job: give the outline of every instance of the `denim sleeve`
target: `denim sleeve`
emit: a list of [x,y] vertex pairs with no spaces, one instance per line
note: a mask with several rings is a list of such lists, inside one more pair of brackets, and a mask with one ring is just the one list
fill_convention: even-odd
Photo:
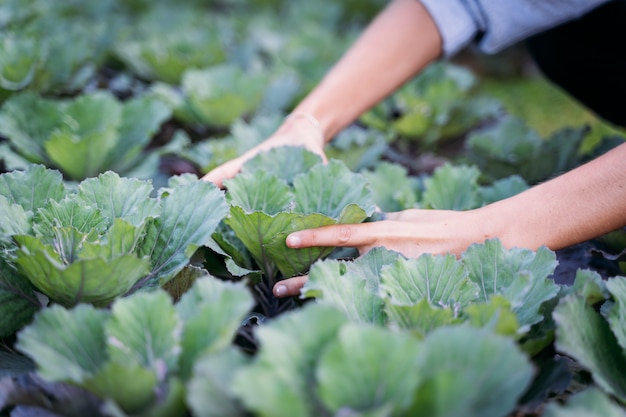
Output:
[[469,43],[475,42],[484,53],[495,53],[513,44],[537,33],[578,17],[609,0],[420,0],[432,16],[442,35],[444,55],[448,57],[454,54]]

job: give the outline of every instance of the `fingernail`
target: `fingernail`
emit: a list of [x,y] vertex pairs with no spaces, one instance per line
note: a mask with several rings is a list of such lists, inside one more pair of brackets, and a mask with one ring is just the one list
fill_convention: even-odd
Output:
[[300,247],[302,242],[300,237],[291,235],[287,237],[287,246],[291,247],[292,248],[296,248]]
[[274,287],[274,294],[275,296],[280,297],[285,296],[287,293],[287,287],[284,285],[278,285]]

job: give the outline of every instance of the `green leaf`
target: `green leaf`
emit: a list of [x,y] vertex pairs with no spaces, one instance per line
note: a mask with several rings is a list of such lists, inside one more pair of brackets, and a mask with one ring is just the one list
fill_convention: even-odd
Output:
[[44,378],[55,381],[63,381],[79,383],[98,372],[107,360],[106,343],[104,331],[104,325],[110,313],[104,310],[98,310],[88,305],[79,305],[70,311],[60,306],[54,306],[46,309],[37,314],[32,324],[21,331],[18,335],[17,348],[26,354],[36,362],[39,374]]
[[282,315],[264,326],[259,327],[257,334],[260,348],[251,365],[236,373],[233,382],[233,391],[241,399],[248,410],[262,417],[290,417],[295,416],[310,417],[322,415],[323,411],[313,388],[316,380],[316,363],[328,344],[335,340],[339,329],[347,320],[335,309],[318,305],[307,305],[296,312]]
[[[283,146],[278,148],[274,148],[267,151],[261,152],[251,159],[246,162],[242,167],[242,173],[253,173],[256,175],[262,175],[266,173],[271,176],[274,176],[284,181],[288,184],[292,184],[295,176],[299,174],[308,172],[314,166],[322,163],[320,156],[307,150],[303,147]],[[266,210],[258,209],[266,212]]]
[[94,178],[86,179],[79,184],[77,198],[85,205],[92,205],[98,208],[110,223],[116,218],[121,218],[136,226],[144,222],[147,217],[156,217],[159,213],[158,202],[150,197],[153,190],[150,182],[129,178],[122,178],[116,172],[109,171]]
[[189,69],[183,75],[181,84],[190,108],[195,116],[196,120],[201,123],[214,126],[228,126],[235,120],[252,112],[261,102],[266,85],[265,75],[261,73],[248,73],[233,64],[221,64],[203,69]]
[[406,334],[393,332],[387,329],[377,327],[352,324],[341,328],[337,337],[329,344],[320,357],[316,375],[318,381],[320,398],[333,415],[339,415],[349,411],[366,412],[373,412],[377,410],[392,409],[397,415],[410,405],[412,395],[418,384],[420,377],[419,367],[421,346],[415,339]]
[[392,300],[388,298],[385,303],[384,310],[389,319],[389,327],[394,328],[409,330],[416,336],[421,338],[435,329],[443,326],[455,324],[461,322],[456,311],[449,306],[438,307],[431,304],[425,297],[413,304],[404,305],[402,304],[395,304]]
[[132,169],[132,165],[137,163],[142,150],[147,147],[154,134],[157,132],[163,122],[170,118],[172,114],[171,110],[165,103],[152,97],[146,96],[135,97],[123,103],[122,107],[121,122],[118,131],[119,138],[115,147],[108,153],[107,158],[103,166],[117,172],[127,172]]
[[[0,133],[8,139],[18,152],[33,163],[47,163],[48,159],[44,148],[44,144],[53,130],[61,123],[62,113],[54,101],[45,99],[32,92],[23,92],[12,97],[4,103],[0,112]],[[39,117],[32,118],[33,113]]]
[[515,337],[520,327],[515,313],[511,309],[510,303],[503,296],[492,296],[488,303],[480,303],[472,304],[466,307],[464,313],[468,322],[474,326],[491,329],[495,332],[501,335]]
[[543,415],[546,417],[622,417],[626,416],[626,410],[622,407],[620,407],[612,401],[606,395],[596,388],[589,388],[570,397],[566,405],[558,405],[554,402],[548,403],[544,409]]
[[158,381],[154,370],[144,368],[134,362],[108,362],[95,374],[85,379],[81,384],[87,389],[103,399],[113,400],[116,405],[129,414],[140,412],[153,402],[156,396],[157,383]]
[[231,203],[243,209],[245,213],[262,212],[269,215],[273,215],[283,211],[291,211],[288,209],[293,208],[293,196],[288,185],[282,180],[268,172],[264,171],[241,173],[232,179],[223,181],[228,190],[228,196]]
[[106,158],[108,154],[117,144],[119,140],[117,130],[121,122],[121,104],[109,93],[98,92],[80,96],[68,104],[63,119],[63,124],[56,129],[52,131],[44,147],[50,159],[71,178],[77,180],[94,176],[106,169]]
[[[383,324],[387,320],[383,311],[384,301],[377,295],[377,288],[367,288],[368,283],[363,276],[350,269],[347,262],[331,260],[314,263],[310,271],[308,279],[301,291],[302,297],[315,297],[318,303],[332,306],[343,312],[351,321],[368,323]],[[358,260],[354,262],[367,262],[367,260]]]
[[604,301],[610,297],[610,294],[607,288],[606,281],[595,271],[588,269],[577,269],[573,285],[564,291],[568,294],[575,294],[584,298],[588,304],[593,305],[599,302]]
[[381,159],[387,147],[387,142],[390,140],[389,135],[384,135],[378,130],[362,128],[356,125],[351,125],[339,132],[326,149],[325,152],[329,160],[335,159],[342,160],[350,170],[357,172],[370,167],[376,167],[381,163]]
[[[238,350],[228,349],[204,356],[197,361],[194,367],[193,377],[188,385],[187,400],[194,416],[199,417],[244,417],[249,415],[237,398],[232,388],[232,381],[238,371],[248,365],[250,361],[248,357]],[[255,395],[253,392],[248,394]]]
[[[327,164],[313,166],[307,173],[296,176],[293,181],[296,205],[295,211],[305,214],[320,213],[338,220],[339,223],[357,223],[372,215],[376,209],[365,179],[362,175],[353,173],[340,161],[332,160]],[[346,208],[353,205],[359,206],[364,213],[357,213],[347,216]]]
[[32,286],[28,280],[22,276],[3,259],[0,257],[0,337],[5,337],[10,336],[30,322],[35,314],[41,306],[35,294]]
[[8,240],[11,235],[26,234],[30,234],[31,222],[29,217],[21,205],[11,203],[4,195],[0,195],[0,241],[4,240]]
[[416,259],[398,259],[394,264],[381,269],[381,292],[391,299],[391,303],[398,305],[412,305],[425,298],[432,306],[450,307],[456,310],[465,306],[478,298],[479,288],[474,282],[470,281],[462,263],[452,255],[434,255],[426,254]]
[[171,298],[163,290],[147,293],[139,293],[129,297],[117,300],[113,305],[111,319],[106,323],[105,331],[109,356],[112,361],[122,364],[132,364],[136,363],[145,369],[149,369],[160,379],[165,379],[165,372],[175,372],[180,350],[178,334],[181,323],[175,312]]
[[180,359],[180,373],[184,379],[189,378],[195,362],[201,355],[217,351],[230,345],[245,316],[253,306],[253,301],[249,291],[243,283],[231,283],[218,280],[210,276],[198,278],[191,289],[182,296],[176,307],[176,311],[184,322],[181,342],[182,352]]
[[556,335],[556,346],[558,350],[576,359],[581,365],[590,370],[595,381],[605,391],[616,396],[621,402],[626,402],[626,376],[623,371],[626,367],[626,356],[615,335],[603,317],[590,306],[583,297],[572,294],[562,299],[552,315],[557,324]]
[[61,245],[66,246],[61,240],[62,229],[70,229],[81,236],[82,240],[96,240],[100,234],[104,232],[109,225],[109,222],[95,206],[87,206],[72,196],[70,196],[59,202],[52,200],[45,206],[38,210],[33,220],[33,232],[45,242],[54,242],[53,246]]
[[481,206],[496,202],[520,193],[528,189],[528,185],[522,177],[517,175],[511,175],[511,176],[494,181],[490,186],[484,186],[479,188],[479,192],[481,201]]
[[362,173],[367,180],[377,207],[386,212],[393,212],[416,207],[418,200],[418,183],[416,178],[409,177],[406,168],[398,164],[394,164],[387,162],[382,162],[376,165],[374,171],[366,171]]
[[424,191],[422,197],[422,203],[424,207],[436,209],[461,210],[468,210],[478,207],[478,190],[479,192],[478,180],[480,172],[476,167],[463,165],[455,166],[447,163],[436,169],[432,176],[424,180]]
[[160,217],[149,225],[146,238],[141,253],[150,256],[152,267],[150,274],[142,281],[141,286],[163,285],[173,277],[188,264],[191,257],[198,247],[207,244],[218,225],[227,213],[228,209],[223,193],[213,184],[205,181],[198,181],[177,187],[168,195],[162,199]]
[[32,213],[38,208],[42,207],[50,200],[60,201],[67,193],[60,171],[50,170],[41,165],[30,165],[26,171],[16,171],[5,173],[0,175],[0,195],[4,196],[8,199],[10,203],[22,206],[25,212]]
[[462,260],[469,272],[469,278],[480,286],[480,297],[487,303],[492,295],[503,295],[511,304],[512,310],[517,314],[520,326],[529,326],[542,320],[543,316],[540,310],[543,303],[557,296],[560,288],[549,277],[553,272],[557,264],[555,253],[544,247],[540,248],[536,251],[519,248],[505,249],[499,240],[491,239],[482,244],[475,244],[469,247],[462,256]]
[[516,403],[531,382],[534,371],[529,359],[519,350],[512,339],[496,335],[483,329],[477,329],[467,325],[438,328],[425,338],[422,345],[422,365],[418,371],[422,381],[414,397],[414,402],[407,415],[426,415],[434,417],[470,416],[497,417],[508,415],[515,409]]
[[146,259],[139,258],[133,254],[119,256],[109,260],[103,258],[77,259],[69,265],[64,265],[58,255],[54,254],[52,247],[44,245],[36,238],[29,236],[15,236],[16,240],[21,247],[17,253],[17,264],[20,271],[42,292],[55,301],[67,306],[72,306],[80,302],[94,303],[100,305],[106,305],[115,298],[129,291],[135,282],[147,273],[149,265]]
[[606,281],[606,285],[615,303],[611,306],[606,315],[607,320],[621,347],[622,347],[624,356],[626,357],[626,277],[615,277]]

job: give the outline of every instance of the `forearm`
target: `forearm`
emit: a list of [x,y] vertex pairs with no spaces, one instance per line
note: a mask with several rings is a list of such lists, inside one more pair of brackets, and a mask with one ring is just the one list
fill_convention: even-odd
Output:
[[352,46],[310,94],[294,109],[294,113],[302,112],[312,115],[320,122],[326,141],[328,141],[367,110],[390,94],[441,54],[442,42],[437,27],[429,14],[418,0],[393,0],[367,28]]
[[486,237],[499,237],[506,246],[516,246],[535,249],[543,245],[555,250],[588,240],[617,229],[626,226],[626,144],[623,144],[602,156],[584,165],[508,199],[477,210],[478,217],[477,221],[483,225]]

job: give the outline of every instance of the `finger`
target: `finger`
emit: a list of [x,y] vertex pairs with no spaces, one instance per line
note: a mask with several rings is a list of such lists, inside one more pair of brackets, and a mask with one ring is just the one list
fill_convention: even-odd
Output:
[[227,162],[215,168],[203,176],[202,180],[213,182],[218,188],[224,188],[223,184],[223,180],[232,178],[240,171],[241,165],[238,159],[236,159]]
[[294,232],[287,236],[286,245],[291,248],[302,248],[318,246],[327,247],[354,247],[365,246],[371,244],[376,235],[375,230],[375,223],[368,223],[364,224],[343,224],[326,226]]
[[305,283],[308,279],[308,275],[304,275],[282,280],[273,287],[273,293],[276,297],[283,298],[283,297],[299,295],[301,289]]

